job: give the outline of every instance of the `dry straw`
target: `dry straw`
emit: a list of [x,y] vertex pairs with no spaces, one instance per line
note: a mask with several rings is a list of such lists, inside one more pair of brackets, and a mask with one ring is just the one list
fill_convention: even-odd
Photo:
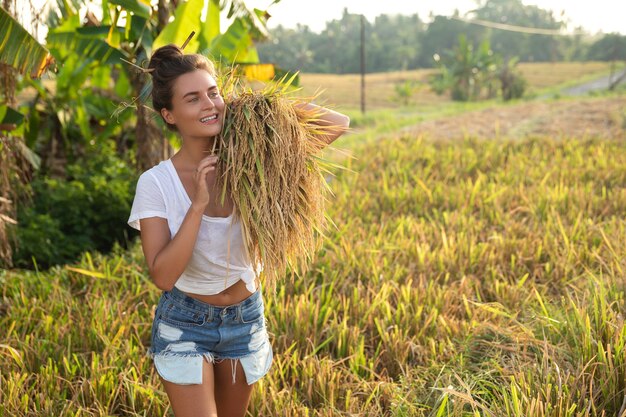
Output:
[[239,93],[228,103],[223,131],[216,151],[219,156],[219,179],[222,189],[222,202],[228,192],[235,204],[235,215],[241,223],[245,246],[254,265],[262,265],[263,281],[273,284],[286,273],[287,266],[303,271],[318,247],[325,223],[324,206],[328,188],[323,175],[326,170],[319,154],[326,145],[324,132],[333,127],[318,125],[320,111],[309,110],[306,106],[286,93],[289,80],[282,82],[259,91],[248,90]]

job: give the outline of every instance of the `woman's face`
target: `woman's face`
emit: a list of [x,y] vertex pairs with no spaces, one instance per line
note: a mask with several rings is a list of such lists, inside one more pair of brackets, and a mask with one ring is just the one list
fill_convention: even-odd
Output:
[[221,96],[214,78],[206,70],[198,70],[182,75],[175,80],[173,87],[172,110],[162,109],[161,113],[167,122],[175,125],[183,137],[212,137],[218,135],[222,129],[225,104]]

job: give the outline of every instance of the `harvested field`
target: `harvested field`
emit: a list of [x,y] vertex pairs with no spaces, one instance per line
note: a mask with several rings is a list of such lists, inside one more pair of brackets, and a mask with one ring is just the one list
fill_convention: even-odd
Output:
[[626,97],[612,97],[610,98],[590,98],[571,100],[520,103],[469,112],[436,120],[429,120],[405,129],[413,134],[418,134],[433,138],[453,139],[467,137],[494,138],[520,138],[528,136],[573,137],[595,137],[621,139],[626,138]]

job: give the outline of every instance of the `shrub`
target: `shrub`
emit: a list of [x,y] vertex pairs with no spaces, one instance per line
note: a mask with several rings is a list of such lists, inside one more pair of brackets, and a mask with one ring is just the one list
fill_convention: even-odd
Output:
[[412,80],[406,80],[403,82],[394,84],[394,88],[395,94],[393,100],[407,107],[411,102],[415,94],[421,89],[421,85],[417,82]]
[[17,267],[33,267],[33,257],[39,267],[47,267],[57,264],[66,263],[78,258],[81,252],[94,250],[104,252],[108,252],[116,241],[126,245],[128,228],[125,226],[134,193],[136,173],[128,164],[115,155],[104,153],[67,167],[68,178],[62,180],[45,176],[34,179],[31,185],[33,193],[32,204],[18,208],[18,226],[15,232],[16,248],[13,261]]

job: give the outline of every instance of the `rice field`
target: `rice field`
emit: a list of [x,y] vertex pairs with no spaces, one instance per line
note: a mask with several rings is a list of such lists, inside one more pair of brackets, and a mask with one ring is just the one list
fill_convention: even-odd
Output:
[[[626,279],[626,142],[607,136],[529,136],[491,139],[466,135],[449,139],[431,136],[427,131],[408,130],[403,133],[381,135],[375,140],[349,141],[352,158],[344,158],[329,181],[334,194],[326,206],[337,227],[330,229],[308,273],[287,276],[273,292],[265,293],[267,320],[276,357],[269,375],[256,386],[250,406],[250,416],[485,416],[538,417],[626,416]],[[42,271],[0,271],[0,416],[172,416],[146,353],[152,313],[160,293],[150,281],[137,243],[128,251],[117,249],[107,256],[85,253],[79,264]]]
[[[449,103],[449,97],[445,95],[439,96],[430,89],[428,83],[429,77],[436,73],[436,69],[422,69],[418,70],[366,74],[365,80],[366,88],[366,108],[370,110],[378,110],[391,107],[400,107],[400,103],[395,100],[395,86],[408,81],[416,83],[420,86],[413,99],[413,104],[419,106],[440,106]],[[520,72],[528,82],[527,97],[554,91],[574,83],[579,83],[602,76],[610,72],[610,62],[554,62],[552,63],[520,63],[518,67]],[[345,75],[304,73],[300,76],[304,95],[309,96],[319,93],[319,101],[343,108],[349,108],[360,109],[361,78],[359,74],[343,74]]]

